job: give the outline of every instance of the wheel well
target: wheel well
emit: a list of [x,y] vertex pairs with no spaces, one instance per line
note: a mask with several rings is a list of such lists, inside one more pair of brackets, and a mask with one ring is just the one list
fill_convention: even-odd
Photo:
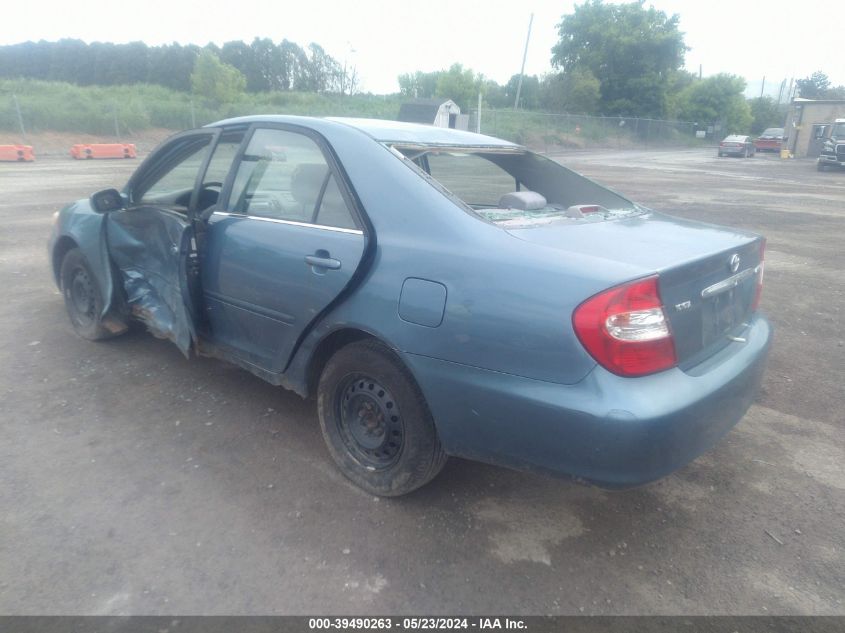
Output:
[[52,261],[54,278],[58,286],[61,286],[60,273],[62,261],[69,250],[77,248],[77,244],[71,237],[63,236],[57,242],[53,250]]
[[320,342],[312,355],[310,360],[306,377],[307,383],[307,390],[309,394],[315,393],[320,376],[327,362],[337,351],[346,345],[356,341],[368,339],[379,340],[374,336],[362,330],[346,328],[331,333]]

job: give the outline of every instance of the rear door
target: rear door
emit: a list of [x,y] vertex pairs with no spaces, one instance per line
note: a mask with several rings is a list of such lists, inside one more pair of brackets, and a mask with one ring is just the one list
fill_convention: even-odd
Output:
[[207,317],[213,342],[246,362],[274,374],[284,371],[297,343],[314,321],[349,287],[364,254],[366,242],[361,215],[341,169],[325,141],[310,130],[296,126],[255,127],[229,177],[224,194],[225,203],[209,214],[203,251],[202,284]]
[[154,335],[171,340],[187,356],[196,336],[195,322],[201,313],[197,300],[198,264],[196,242],[193,227],[193,216],[202,200],[206,205],[219,195],[219,188],[202,188],[200,176],[207,166],[211,150],[220,130],[203,130],[184,133],[172,138],[146,160],[127,185],[128,205],[126,209],[110,213],[106,221],[106,241],[110,259],[119,271],[126,302],[131,314],[143,322]]

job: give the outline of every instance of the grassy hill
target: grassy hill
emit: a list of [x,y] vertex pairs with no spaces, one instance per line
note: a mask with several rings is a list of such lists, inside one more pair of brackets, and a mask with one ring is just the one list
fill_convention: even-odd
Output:
[[[141,84],[111,87],[79,86],[67,83],[17,79],[0,81],[0,143],[19,142],[24,140],[20,133],[13,95],[17,97],[30,143],[37,138],[42,147],[65,145],[70,135],[81,139],[83,135],[110,141],[120,139],[133,142],[158,141],[172,131],[191,128],[229,117],[251,114],[284,114],[326,116],[355,116],[396,120],[403,97],[371,95],[344,96],[315,93],[287,92],[243,93],[235,103],[217,104],[192,98],[190,94],[155,85]],[[697,143],[691,123],[612,117],[597,117],[485,108],[482,113],[482,132],[547,151],[592,147],[638,147],[683,146]]]
[[402,98],[395,96],[356,95],[348,96],[290,92],[246,93],[235,103],[215,104],[192,98],[190,94],[154,85],[140,84],[114,87],[80,86],[65,83],[30,80],[0,80],[0,130],[13,133],[19,130],[13,95],[17,97],[27,132],[73,132],[114,136],[116,131],[129,137],[148,129],[161,128],[176,130],[199,126],[228,117],[250,114],[281,114],[355,116],[396,119]]

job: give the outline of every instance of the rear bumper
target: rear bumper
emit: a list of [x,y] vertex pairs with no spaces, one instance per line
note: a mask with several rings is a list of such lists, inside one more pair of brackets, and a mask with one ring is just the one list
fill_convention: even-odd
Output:
[[622,378],[597,367],[584,379],[573,386],[549,383],[409,354],[405,358],[417,378],[433,414],[444,448],[449,454],[520,469],[575,476],[611,488],[625,488],[656,480],[681,467],[711,447],[743,417],[758,391],[771,341],[771,327],[765,319],[757,315],[744,335],[747,343],[733,343],[687,373],[677,368],[642,378]]

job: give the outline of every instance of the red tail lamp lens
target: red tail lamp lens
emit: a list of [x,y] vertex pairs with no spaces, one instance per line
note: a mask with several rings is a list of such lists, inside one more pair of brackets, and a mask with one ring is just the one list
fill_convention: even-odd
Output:
[[663,309],[658,287],[658,276],[653,276],[606,290],[586,300],[575,309],[573,316],[573,326],[580,341],[598,363],[613,373],[624,376],[640,376],[657,372],[673,367],[677,362],[673,338],[667,317]]

